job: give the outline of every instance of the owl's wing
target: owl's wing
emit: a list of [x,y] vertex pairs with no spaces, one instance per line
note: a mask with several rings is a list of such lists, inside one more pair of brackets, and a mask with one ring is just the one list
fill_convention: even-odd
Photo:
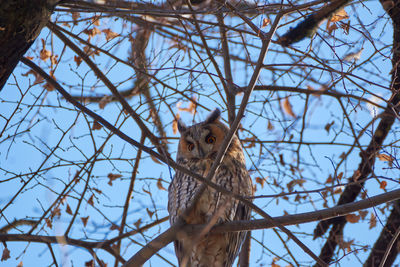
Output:
[[[228,235],[229,246],[226,248],[228,249],[227,254],[227,265],[225,266],[232,266],[233,262],[239,253],[240,248],[246,236],[247,232],[248,231],[244,231],[240,232],[229,232]],[[239,202],[237,206],[236,213],[234,219],[235,220],[246,220],[250,219],[250,209],[245,205]]]

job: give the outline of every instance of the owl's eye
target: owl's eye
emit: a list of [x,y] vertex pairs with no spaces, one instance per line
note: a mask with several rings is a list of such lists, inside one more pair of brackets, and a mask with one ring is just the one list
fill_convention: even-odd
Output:
[[191,151],[194,149],[194,144],[189,142],[188,141],[187,148],[190,152]]
[[206,140],[205,138],[206,143],[211,144],[215,142],[216,141],[216,137],[210,134],[208,136],[207,134]]

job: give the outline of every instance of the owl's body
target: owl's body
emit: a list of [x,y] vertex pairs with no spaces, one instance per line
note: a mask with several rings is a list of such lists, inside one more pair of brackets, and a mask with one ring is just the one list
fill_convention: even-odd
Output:
[[[178,126],[181,135],[176,162],[198,174],[206,177],[229,128],[219,121],[220,113],[217,109],[203,122],[186,128],[181,122]],[[188,258],[186,266],[197,267],[224,267],[231,266],[238,253],[245,236],[245,231],[219,234],[208,234],[193,243],[193,237],[184,236],[179,238],[175,243],[175,250],[180,266],[184,257]],[[212,189],[207,188],[193,209],[189,216],[185,218],[187,224],[207,224],[211,219],[215,219],[217,223],[236,220],[249,220],[250,212],[248,208],[237,200]],[[252,196],[252,186],[251,179],[246,169],[242,148],[238,139],[235,135],[219,168],[211,180],[230,191],[243,196]],[[169,194],[168,209],[170,216],[170,223],[173,224],[189,205],[201,185],[199,181],[183,173],[177,171],[169,187]]]

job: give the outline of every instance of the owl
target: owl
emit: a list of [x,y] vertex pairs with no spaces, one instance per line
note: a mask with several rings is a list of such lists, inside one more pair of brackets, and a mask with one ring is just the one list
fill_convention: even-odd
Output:
[[[178,121],[178,129],[181,135],[177,155],[177,162],[193,172],[205,177],[213,163],[224,139],[230,129],[224,123],[220,122],[220,110],[216,109],[202,122],[188,127],[182,122]],[[229,232],[231,233],[207,234],[194,242],[193,237],[185,236],[179,236],[175,243],[175,250],[180,266],[203,267],[226,267],[232,265],[246,236],[246,232]],[[183,219],[189,224],[206,224],[211,220],[216,223],[220,223],[238,220],[250,220],[250,209],[237,200],[229,196],[222,194],[207,186],[188,217]],[[245,167],[245,160],[241,144],[237,136],[235,135],[217,171],[211,181],[230,191],[243,196],[252,196],[253,192],[251,179]],[[170,224],[174,224],[188,206],[202,184],[192,177],[181,172],[177,171],[169,187],[168,194],[168,208]]]

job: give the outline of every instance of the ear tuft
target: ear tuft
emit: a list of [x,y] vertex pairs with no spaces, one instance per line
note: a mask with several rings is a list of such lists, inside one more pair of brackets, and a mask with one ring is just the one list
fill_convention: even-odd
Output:
[[216,121],[220,118],[221,112],[217,107],[215,110],[210,113],[205,121],[205,124],[212,123]]
[[180,119],[178,119],[178,131],[181,133],[187,130],[187,127],[185,123]]

